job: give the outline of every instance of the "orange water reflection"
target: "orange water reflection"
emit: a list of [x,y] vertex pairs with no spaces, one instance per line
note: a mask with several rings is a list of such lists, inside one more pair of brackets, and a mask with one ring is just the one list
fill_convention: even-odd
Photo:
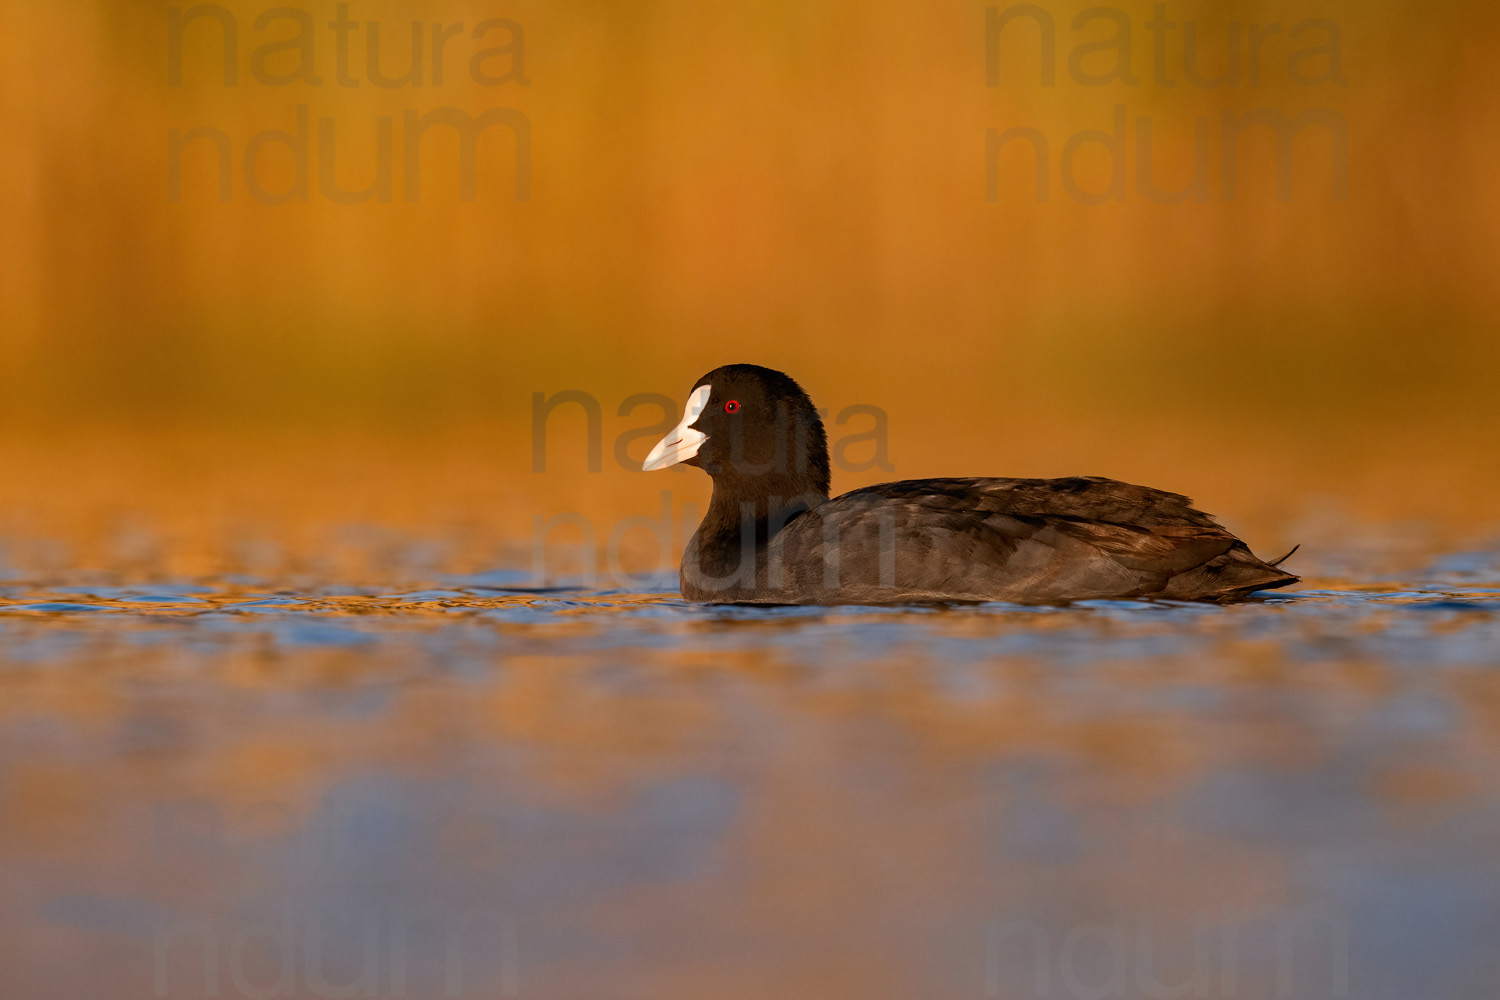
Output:
[[[228,585],[7,589],[0,612],[0,885],[7,991],[20,995],[260,995],[330,996],[341,983],[401,996],[1023,996],[1115,980],[1133,997],[1184,982],[1210,996],[1272,996],[1288,976],[1304,996],[1406,997],[1421,982],[1432,996],[1465,996],[1495,973],[1493,951],[1464,935],[1495,914],[1493,773],[1500,756],[1500,562],[1485,553],[1435,560],[1408,581],[1309,589],[1233,608],[1098,602],[1072,609],[708,609],[652,593],[529,590],[493,573],[404,594]],[[1422,934],[1394,915],[1420,906]]]

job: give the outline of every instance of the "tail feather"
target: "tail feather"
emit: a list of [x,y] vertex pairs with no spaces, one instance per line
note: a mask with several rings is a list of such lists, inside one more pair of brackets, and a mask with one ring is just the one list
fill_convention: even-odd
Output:
[[1237,541],[1228,551],[1192,570],[1172,577],[1158,596],[1176,599],[1230,601],[1243,599],[1258,591],[1281,588],[1299,582],[1298,577],[1277,569],[1255,557],[1244,543]]
[[1278,559],[1270,561],[1266,564],[1273,567],[1278,567],[1300,549],[1300,543],[1292,547],[1294,548]]

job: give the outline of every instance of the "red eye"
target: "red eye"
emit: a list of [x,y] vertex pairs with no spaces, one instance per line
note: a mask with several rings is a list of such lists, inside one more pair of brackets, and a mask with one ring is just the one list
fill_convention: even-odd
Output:
[[724,411],[731,414],[736,413],[740,408],[740,404],[735,400],[730,400],[725,402],[724,407]]

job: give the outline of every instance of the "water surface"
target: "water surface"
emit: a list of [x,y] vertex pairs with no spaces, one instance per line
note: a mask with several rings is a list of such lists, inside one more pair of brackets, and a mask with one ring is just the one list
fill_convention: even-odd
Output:
[[1492,996],[1500,961],[1500,553],[1438,555],[1400,578],[1310,577],[1303,587],[1232,607],[1097,600],[1066,608],[710,608],[682,602],[663,579],[635,589],[533,588],[517,573],[436,577],[399,592],[336,584],[284,587],[252,577],[145,585],[13,582],[0,590],[0,939],[7,995],[73,997],[334,996],[707,997],[1356,996],[1366,1000]]

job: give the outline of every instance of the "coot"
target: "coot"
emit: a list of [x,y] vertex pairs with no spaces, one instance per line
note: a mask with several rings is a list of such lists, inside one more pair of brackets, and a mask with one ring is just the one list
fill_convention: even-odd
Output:
[[1225,602],[1299,581],[1252,554],[1246,545],[1180,495],[1097,477],[1049,479],[941,478],[885,483],[829,498],[830,470],[824,426],[809,397],[790,376],[755,364],[718,367],[698,380],[690,393],[682,421],[647,455],[646,472],[684,463],[701,467],[713,478],[711,506],[683,554],[680,590],[688,600],[715,603],[800,604],[869,604],[995,601],[1053,603],[1102,598],[1158,598]]

